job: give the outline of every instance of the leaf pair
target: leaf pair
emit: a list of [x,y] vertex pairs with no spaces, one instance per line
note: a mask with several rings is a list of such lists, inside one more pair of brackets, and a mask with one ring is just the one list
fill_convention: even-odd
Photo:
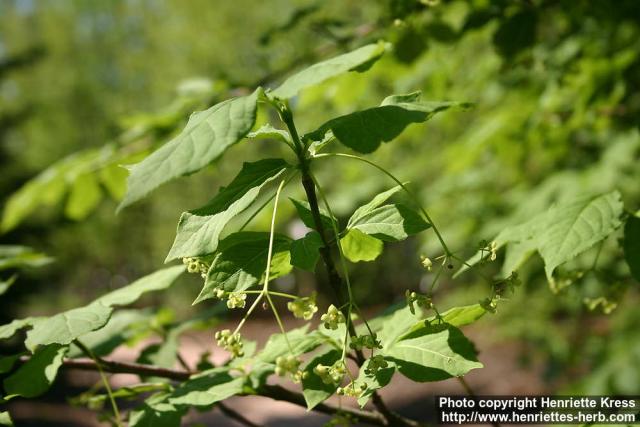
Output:
[[389,198],[401,190],[402,186],[397,186],[377,195],[368,203],[358,208],[349,219],[346,229],[346,233],[341,240],[342,249],[346,257],[353,262],[364,261],[371,261],[382,253],[383,241],[394,242],[400,241],[431,227],[415,210],[401,203],[384,204]]

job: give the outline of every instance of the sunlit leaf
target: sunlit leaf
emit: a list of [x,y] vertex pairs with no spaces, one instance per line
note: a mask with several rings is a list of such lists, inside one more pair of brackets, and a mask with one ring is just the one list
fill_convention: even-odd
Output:
[[474,369],[484,366],[477,361],[476,351],[472,343],[464,336],[460,330],[451,325],[444,324],[435,326],[428,325],[404,336],[384,352],[385,357],[392,358],[401,373],[410,379],[418,382],[437,381],[456,376],[461,376]]
[[192,211],[183,213],[178,224],[177,234],[171,249],[165,262],[181,257],[190,257],[211,254],[217,249],[220,235],[226,225],[240,213],[249,207],[258,196],[263,187],[283,174],[288,165],[283,159],[265,159],[256,162],[244,163],[243,168],[227,187],[223,187],[215,197],[203,207]]
[[250,95],[227,100],[215,105],[207,110],[195,113],[190,118],[185,128],[180,134],[139,163],[130,167],[130,174],[127,181],[128,186],[126,195],[119,207],[119,210],[139,200],[161,185],[175,178],[197,172],[217,159],[232,145],[236,143],[246,136],[255,123],[258,97],[264,92],[259,88]]
[[367,45],[351,52],[317,63],[285,80],[278,88],[268,93],[270,96],[283,99],[290,98],[298,94],[299,91],[307,87],[318,84],[328,79],[350,71],[364,71],[367,69],[384,54],[386,47],[384,43]]
[[388,142],[394,139],[409,125],[413,123],[421,123],[428,120],[438,113],[453,108],[466,108],[470,104],[455,102],[422,102],[418,100],[419,93],[392,96],[385,99],[380,106],[359,111],[335,118],[325,123],[319,128],[307,136],[314,141],[322,140],[328,131],[332,131],[333,135],[342,143],[348,147],[361,153],[370,153],[374,151],[384,142]]
[[357,229],[350,229],[340,241],[342,251],[345,257],[352,262],[369,261],[373,261],[382,253],[384,246],[382,241],[366,234]]

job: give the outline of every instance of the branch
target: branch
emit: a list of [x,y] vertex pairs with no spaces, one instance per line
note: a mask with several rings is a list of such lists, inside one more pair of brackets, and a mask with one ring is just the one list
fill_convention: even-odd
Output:
[[[134,374],[144,376],[160,377],[176,381],[186,381],[194,374],[186,371],[159,367],[130,362],[122,362],[105,359],[100,359],[100,367],[106,372],[117,374]],[[332,415],[338,413],[350,414],[364,422],[375,425],[386,426],[390,425],[382,415],[375,411],[368,411],[345,407],[340,407],[327,403],[322,403],[313,408],[314,411]],[[265,385],[256,390],[259,396],[271,398],[275,400],[285,401],[306,408],[306,403],[302,395],[277,385]],[[73,358],[64,360],[61,368],[67,370],[73,370],[98,371],[98,366],[94,360],[86,358]],[[30,357],[24,356],[19,359],[19,363],[23,364],[29,361]],[[220,407],[221,411],[232,417],[228,412],[229,408]],[[247,420],[246,425],[256,425]]]

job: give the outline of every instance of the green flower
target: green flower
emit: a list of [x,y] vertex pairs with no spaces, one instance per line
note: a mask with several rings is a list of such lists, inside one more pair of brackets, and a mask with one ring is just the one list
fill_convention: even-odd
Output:
[[299,318],[306,320],[310,320],[313,316],[318,310],[316,303],[316,297],[315,292],[312,296],[308,297],[298,298],[293,301],[287,303],[287,309],[293,313],[294,317]]
[[233,292],[229,294],[227,302],[227,307],[231,309],[238,308],[244,308],[246,304],[247,293],[241,292]]
[[425,295],[421,295],[411,291],[406,290],[405,295],[407,303],[412,314],[415,314],[415,310],[414,303],[421,307],[426,308],[424,309],[429,309],[433,308],[433,304],[431,298]]
[[369,361],[368,365],[364,372],[368,375],[374,375],[379,371],[377,370],[383,369],[388,367],[388,363],[382,355],[377,355],[372,357]]
[[333,304],[329,306],[327,313],[326,313],[321,316],[321,320],[327,329],[336,330],[340,323],[345,323],[345,317]]
[[350,348],[357,350],[361,350],[364,348],[372,349],[377,348],[382,348],[381,342],[377,338],[377,334],[373,333],[372,335],[353,336],[351,337]]
[[301,360],[293,355],[288,356],[280,356],[276,358],[276,364],[275,373],[280,376],[284,376],[288,374],[291,374],[294,381],[299,382],[304,377],[304,373],[299,370],[300,363],[301,365]]
[[319,364],[313,368],[313,372],[321,379],[324,384],[339,384],[346,373],[346,369],[343,361],[339,360],[331,366]]
[[226,329],[221,331],[216,332],[214,336],[217,341],[218,345],[231,353],[233,357],[240,357],[244,356],[243,345],[241,335],[238,333],[231,333],[230,329]]

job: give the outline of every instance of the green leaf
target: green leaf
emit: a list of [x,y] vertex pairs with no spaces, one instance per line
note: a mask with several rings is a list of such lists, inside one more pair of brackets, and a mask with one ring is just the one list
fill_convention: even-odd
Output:
[[9,197],[4,207],[0,230],[4,232],[8,231],[14,228],[36,209],[42,206],[51,206],[57,203],[64,195],[66,188],[64,173],[68,168],[67,162],[59,162],[45,170],[28,182],[16,192]]
[[406,306],[384,317],[381,328],[378,333],[378,337],[383,345],[384,350],[392,347],[399,338],[408,331],[411,327],[417,323],[420,318],[421,314],[419,307],[415,307],[419,310],[416,310],[417,315],[412,314],[408,306]]
[[315,267],[320,255],[318,250],[323,247],[323,243],[319,234],[315,231],[311,231],[302,238],[294,241],[291,244],[291,264],[296,267],[309,271],[314,271]]
[[[151,327],[152,315],[151,311],[132,309],[130,310],[118,310],[114,312],[106,325],[99,329],[88,333],[82,336],[82,343],[86,346],[91,349],[96,356],[104,356],[108,355],[119,346],[124,344],[149,327]],[[78,348],[72,345],[71,349],[69,353],[69,357],[78,357],[84,354]]]
[[274,139],[283,141],[290,144],[293,144],[291,137],[287,131],[273,127],[272,125],[267,123],[255,131],[250,132],[247,136],[247,138],[260,139]]
[[8,339],[14,336],[17,331],[27,327],[31,326],[40,319],[43,319],[39,317],[30,317],[22,319],[16,319],[9,323],[4,325],[0,326],[0,340]]
[[226,399],[243,391],[244,377],[232,377],[229,373],[227,368],[214,368],[191,378],[182,384],[173,392],[168,397],[167,401],[172,405],[201,408],[206,408],[215,403]]
[[65,211],[65,215],[72,220],[81,220],[87,217],[96,207],[102,199],[102,191],[95,174],[91,172],[77,177],[71,186],[69,197],[66,204]]
[[17,354],[8,356],[4,356],[0,357],[0,374],[4,374],[11,371],[16,362],[20,359],[20,357],[26,354],[27,353],[19,353]]
[[[441,314],[442,321],[456,327],[468,325],[473,323],[485,315],[487,311],[479,304],[474,304],[465,306],[454,307]],[[433,321],[435,320],[435,315],[428,320]]]
[[144,293],[168,288],[184,270],[184,266],[176,266],[157,271],[142,278],[129,285],[105,295],[86,306],[66,311],[47,318],[41,318],[31,322],[33,329],[27,332],[26,347],[32,351],[39,345],[56,344],[69,344],[78,337],[103,327],[108,322],[113,310],[113,306],[130,304],[136,301]]
[[349,53],[341,55],[319,63],[317,63],[285,80],[278,88],[268,93],[269,96],[282,99],[290,98],[298,94],[299,91],[310,86],[316,85],[328,79],[350,71],[365,71],[384,54],[386,47],[384,43],[377,43],[364,46]]
[[75,339],[87,333],[103,327],[108,321],[112,313],[113,309],[98,302],[95,302],[87,306],[74,309],[46,318],[34,322],[33,329],[27,332],[27,337],[24,343],[28,349],[33,352],[38,346],[52,344],[56,343],[64,345],[69,344]]
[[[323,343],[323,337],[316,331],[308,332],[309,325],[308,324],[303,327],[291,330],[286,333],[287,338],[286,341],[282,334],[274,334],[270,336],[262,351],[256,355],[256,360],[261,362],[270,363],[274,363],[277,357],[291,354],[295,356],[311,351]],[[288,341],[292,348],[291,352],[287,344]]]
[[[315,229],[315,223],[312,212],[310,206],[308,202],[290,198],[296,209],[301,220],[308,228]],[[329,230],[333,230],[333,222],[330,215],[324,210],[320,208],[320,217],[325,229]]]
[[126,192],[126,182],[128,174],[125,169],[116,164],[113,164],[106,166],[99,171],[100,180],[113,200],[118,201],[122,200]]
[[630,269],[632,276],[638,281],[640,281],[640,218],[637,216],[629,216],[625,225],[624,232],[624,252],[626,261]]
[[409,236],[420,232],[429,228],[430,224],[425,221],[416,211],[402,204],[388,204],[371,210],[366,213],[351,218],[347,226],[348,230],[356,229],[363,233],[385,241],[400,241],[405,239]]
[[327,366],[331,366],[341,358],[341,350],[333,349],[312,359],[306,366],[304,370],[305,376],[302,381],[303,394],[307,405],[308,411],[312,409],[320,403],[321,403],[334,394],[339,384],[325,384],[318,375],[313,372],[313,369],[320,364]]
[[0,270],[4,270],[12,268],[37,268],[51,263],[54,260],[42,253],[38,252],[27,246],[13,245],[0,245]]
[[[553,272],[555,268],[589,249],[594,245],[611,235],[621,224],[620,217],[623,211],[623,205],[619,191],[614,191],[606,194],[581,196],[562,204],[553,206],[548,210],[537,215],[525,223],[505,228],[494,240],[499,248],[509,244],[518,246],[508,260],[508,267],[515,267],[521,264],[532,251],[537,250],[544,261],[547,278],[551,281]],[[481,253],[477,252],[453,277],[456,277],[481,260]]]
[[10,277],[6,280],[0,280],[0,296],[1,296],[7,292],[16,281],[17,277],[18,276],[14,274],[14,275]]
[[4,380],[4,390],[10,397],[15,395],[29,398],[39,396],[47,390],[56,378],[59,367],[62,365],[63,359],[68,350],[67,346],[54,344],[39,348],[32,357],[14,373]]
[[131,412],[129,419],[129,427],[180,427],[183,415],[187,412],[187,408],[179,408],[166,402],[169,393],[161,393],[153,396],[148,399],[138,408]]
[[185,270],[184,266],[172,266],[174,267],[164,268],[141,278],[126,286],[111,292],[101,297],[95,301],[107,306],[122,306],[131,304],[139,299],[145,293],[167,289]]
[[545,270],[547,277],[551,278],[553,272],[557,266],[573,258],[607,237],[621,225],[620,219],[623,209],[623,205],[620,194],[616,191],[604,195],[581,197],[569,204],[553,208],[548,212],[544,232],[537,237],[538,249],[545,263]]
[[215,105],[207,110],[192,114],[184,130],[173,139],[139,163],[129,167],[130,173],[127,182],[128,186],[126,194],[118,209],[121,209],[143,198],[150,192],[170,180],[199,171],[217,159],[231,146],[244,138],[254,125],[256,118],[258,96],[262,96],[263,90],[259,88],[250,95],[231,99]]
[[464,336],[460,330],[451,325],[442,324],[440,325],[426,325],[410,334],[404,336],[388,349],[384,350],[384,355],[393,359],[401,373],[411,380],[419,382],[437,381],[456,376],[461,376],[473,369],[481,368],[482,364],[477,361],[476,351],[472,343]]
[[368,367],[371,359],[367,359],[367,360],[360,369],[357,381],[358,384],[366,384],[366,389],[358,396],[357,401],[361,408],[364,407],[375,391],[380,389],[389,384],[396,370],[395,362],[388,361],[388,367],[378,369],[375,374],[366,374],[365,371]]
[[383,251],[384,246],[382,241],[366,234],[357,229],[352,229],[347,231],[346,235],[340,239],[342,251],[345,257],[352,262],[369,261],[375,260]]
[[0,426],[4,426],[13,427],[14,425],[10,416],[9,412],[5,412],[0,412]]
[[[230,235],[221,241],[218,252],[209,269],[203,289],[195,301],[194,304],[213,297],[215,289],[222,288],[227,291],[238,291],[245,290],[263,280],[267,263],[269,243],[269,232],[238,232]],[[291,269],[288,253],[292,240],[285,235],[275,234],[274,239],[271,278],[287,274]]]
[[455,102],[423,102],[419,101],[420,92],[406,95],[397,95],[386,98],[379,106],[337,117],[325,123],[315,131],[305,136],[315,141],[322,140],[328,131],[332,131],[335,138],[348,147],[361,153],[370,153],[374,151],[384,142],[388,142],[396,138],[410,123],[421,123],[428,120],[438,113],[453,108],[466,108],[471,104]]
[[368,214],[383,204],[391,197],[395,194],[402,190],[402,187],[399,185],[388,190],[378,194],[369,202],[361,206],[355,210],[351,217],[349,221],[350,223]]
[[289,165],[283,159],[265,159],[251,163],[244,163],[240,172],[227,187],[223,187],[215,197],[203,207],[190,212],[183,213],[180,219],[175,240],[165,262],[182,257],[188,257],[201,256],[213,253],[218,247],[220,235],[226,225],[240,213],[249,207],[258,196],[262,188],[270,182],[281,176]]

